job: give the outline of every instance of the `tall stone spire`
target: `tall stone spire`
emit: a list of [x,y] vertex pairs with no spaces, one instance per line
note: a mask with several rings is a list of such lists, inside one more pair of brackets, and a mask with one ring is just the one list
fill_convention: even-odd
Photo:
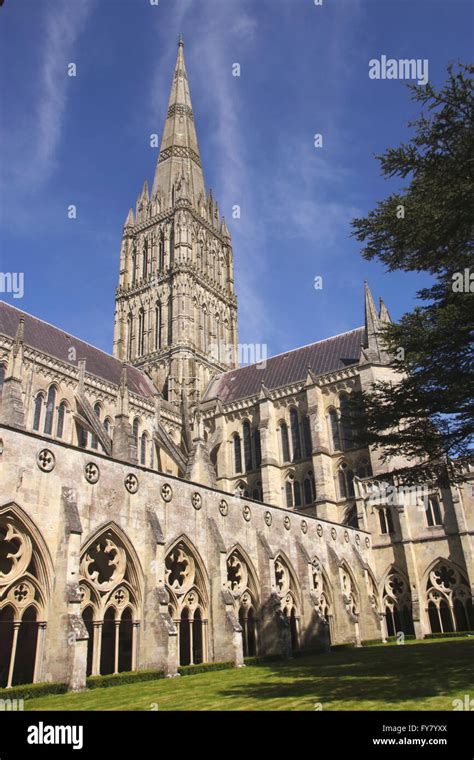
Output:
[[[204,392],[213,376],[235,366],[237,354],[237,302],[234,290],[234,269],[231,235],[212,193],[206,194],[183,53],[184,45],[180,39],[159,157],[150,198],[146,181],[137,199],[136,210],[131,210],[126,220],[121,243],[119,285],[116,292],[114,355],[120,360],[146,370],[164,400],[180,409],[185,396],[189,411]],[[175,445],[164,428],[158,431],[163,445],[176,460]]]
[[205,187],[198,142],[184,57],[184,43],[180,35],[178,46],[178,53],[173,78],[166,117],[152,191],[152,198],[158,195],[163,210],[173,205],[173,188],[183,175],[189,189],[189,199],[193,207],[198,208],[199,197],[205,198]]
[[365,333],[364,344],[362,348],[363,355],[366,361],[378,363],[387,363],[388,358],[381,335],[381,327],[382,327],[368,283],[365,281],[364,291],[365,311]]

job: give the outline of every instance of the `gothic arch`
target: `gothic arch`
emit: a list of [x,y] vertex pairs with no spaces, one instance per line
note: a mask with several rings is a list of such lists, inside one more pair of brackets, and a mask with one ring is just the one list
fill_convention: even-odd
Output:
[[322,619],[327,627],[330,641],[334,641],[334,622],[333,618],[334,610],[334,600],[332,587],[327,574],[321,562],[315,554],[311,561],[311,585],[312,597],[315,610],[319,618]]
[[301,615],[302,605],[301,601],[302,599],[301,591],[294,568],[286,555],[282,551],[278,551],[275,556],[274,565],[275,591],[280,600],[280,610],[283,615],[288,621],[290,626],[291,642],[291,646],[293,650],[299,649],[299,620]]
[[137,553],[124,531],[115,523],[109,521],[98,527],[84,544],[81,550],[80,572],[81,606],[84,622],[89,633],[88,652],[88,671],[95,675],[113,673],[136,669],[138,633],[142,611],[143,585],[143,573]]
[[0,507],[0,686],[9,686],[41,680],[42,654],[50,594],[53,582],[53,565],[45,541],[36,525],[22,508],[13,501]]
[[170,597],[170,614],[173,619],[178,630],[179,638],[179,653],[180,665],[197,664],[207,659],[208,643],[207,631],[209,614],[209,579],[202,558],[194,545],[185,535],[181,535],[171,543],[165,554],[166,587]]
[[410,586],[408,578],[404,572],[394,564],[390,564],[384,573],[379,585],[381,610],[385,618],[386,628],[386,632],[388,636],[393,636],[400,632],[407,634],[414,634],[412,615],[412,602]]
[[474,630],[474,614],[472,596],[464,569],[449,559],[439,557],[430,563],[423,576],[422,587],[426,596],[426,610],[432,633]]
[[226,584],[234,599],[235,611],[242,629],[243,656],[256,656],[258,649],[258,634],[260,611],[260,595],[258,578],[253,564],[249,556],[240,544],[236,544],[229,552],[226,559],[227,575]]
[[361,597],[359,588],[354,576],[347,563],[343,560],[339,566],[339,574],[342,593],[345,606],[348,612],[355,616],[358,616],[360,609],[360,601]]
[[35,559],[38,570],[40,583],[44,586],[46,595],[49,598],[53,586],[54,578],[54,568],[50,552],[40,530],[32,519],[24,509],[14,501],[10,501],[0,506],[0,519],[4,516],[10,513],[18,522],[23,524],[26,530],[31,536],[36,547]]

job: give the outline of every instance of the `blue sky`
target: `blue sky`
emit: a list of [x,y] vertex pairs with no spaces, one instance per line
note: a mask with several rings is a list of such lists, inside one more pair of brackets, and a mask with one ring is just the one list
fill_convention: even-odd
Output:
[[[400,273],[387,274],[381,265],[363,261],[357,242],[350,237],[350,219],[367,212],[396,186],[382,178],[374,155],[409,138],[408,121],[418,113],[403,81],[369,79],[368,60],[381,57],[429,59],[429,80],[441,84],[449,61],[470,61],[473,42],[473,5],[465,0],[324,0],[320,8],[311,0],[160,0],[155,7],[147,0],[7,0],[0,10],[0,272],[25,272],[25,295],[21,300],[5,294],[8,301],[110,352],[112,346],[114,302],[122,227],[129,207],[134,206],[146,176],[151,183],[158,151],[148,144],[151,132],[161,135],[175,58],[178,34],[182,34],[207,188],[211,187],[232,232],[239,303],[239,341],[267,344],[271,355],[363,324],[363,280],[368,279],[375,297],[382,295],[395,319],[412,307],[423,276]],[[67,219],[68,205],[77,205],[77,220]],[[241,205],[241,220],[231,219],[234,204]],[[314,148],[313,135],[323,134],[323,148]],[[66,76],[69,62],[77,65],[77,77]],[[241,78],[231,76],[234,62],[241,63]],[[314,277],[323,276],[323,290],[314,290]]]

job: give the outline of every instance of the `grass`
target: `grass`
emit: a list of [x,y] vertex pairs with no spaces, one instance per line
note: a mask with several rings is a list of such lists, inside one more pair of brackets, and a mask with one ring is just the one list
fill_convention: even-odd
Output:
[[26,710],[197,710],[201,711],[214,710],[314,710],[319,702],[324,710],[453,710],[452,699],[463,699],[466,694],[474,699],[474,637],[456,640],[430,640],[407,642],[403,645],[373,646],[250,666],[244,668],[197,674],[190,677],[149,681],[77,693],[46,696],[25,700]]

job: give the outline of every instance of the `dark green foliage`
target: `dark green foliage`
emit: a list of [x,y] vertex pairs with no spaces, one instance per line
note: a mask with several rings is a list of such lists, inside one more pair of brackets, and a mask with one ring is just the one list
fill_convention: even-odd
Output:
[[[431,284],[417,293],[421,303],[398,322],[384,327],[384,338],[389,353],[397,357],[392,364],[400,380],[399,384],[377,383],[373,393],[365,393],[360,400],[366,431],[358,437],[361,443],[383,449],[384,462],[399,454],[408,458],[413,470],[404,469],[397,472],[406,482],[436,478],[442,486],[462,478],[461,467],[472,452],[474,397],[473,346],[474,324],[474,284],[474,127],[473,66],[459,65],[456,70],[449,66],[447,82],[439,92],[429,83],[425,86],[410,86],[412,97],[422,105],[421,116],[409,125],[416,130],[410,141],[377,157],[386,178],[409,179],[409,183],[402,191],[391,194],[364,218],[353,220],[354,236],[365,245],[361,254],[368,260],[380,260],[389,272],[396,270],[423,272],[431,276]],[[472,275],[472,286],[459,290],[455,284],[467,268]],[[404,207],[404,218],[400,218],[400,207]]]
[[0,689],[0,699],[31,699],[53,694],[61,694],[67,692],[68,688],[67,684],[54,682],[55,683],[40,683],[20,685],[7,689]]
[[439,633],[435,633],[429,634],[424,638],[431,639],[457,638],[474,637],[474,632],[463,632],[455,631],[457,632]]
[[236,667],[234,661],[225,661],[223,662],[211,662],[193,665],[182,666],[177,669],[181,676],[192,675],[199,673],[203,673],[212,671],[223,670]]
[[86,679],[86,686],[91,689],[100,688],[104,688],[121,685],[164,678],[164,672],[157,670],[143,670],[141,671],[126,672],[101,676],[91,676]]

